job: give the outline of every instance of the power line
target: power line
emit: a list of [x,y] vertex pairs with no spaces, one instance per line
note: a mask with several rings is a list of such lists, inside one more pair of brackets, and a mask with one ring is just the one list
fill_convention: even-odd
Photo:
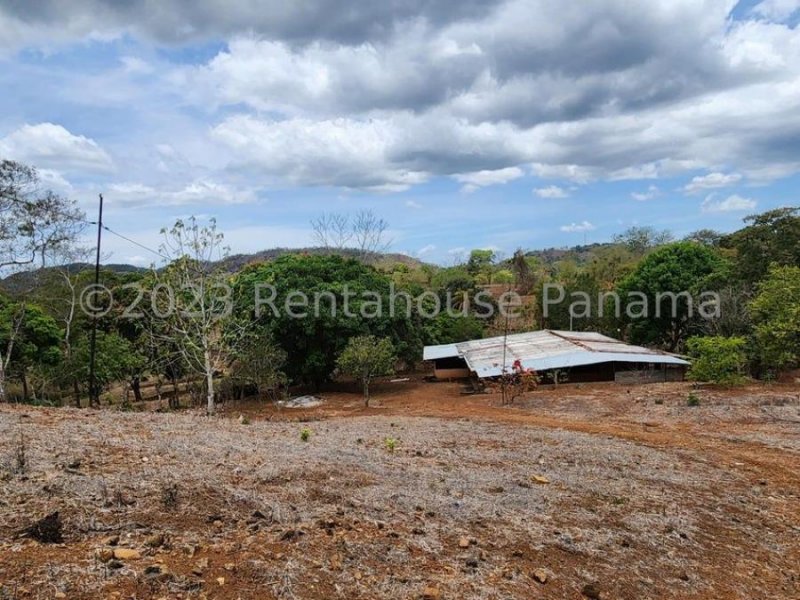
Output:
[[128,242],[133,244],[158,256],[168,261],[171,259],[160,252],[123,235],[115,231],[104,225],[103,224],[102,228],[112,234]]

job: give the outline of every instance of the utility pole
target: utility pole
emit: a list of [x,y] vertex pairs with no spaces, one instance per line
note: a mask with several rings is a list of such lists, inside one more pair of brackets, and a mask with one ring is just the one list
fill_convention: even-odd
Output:
[[[97,314],[92,314],[92,327],[90,341],[89,393],[89,406],[99,406],[99,390],[97,389],[95,368],[96,354],[97,318]],[[103,195],[99,193],[99,213],[97,235],[97,242],[94,283],[95,294],[99,288],[100,268],[101,244],[103,206]],[[92,308],[96,310],[95,302],[92,302]]]

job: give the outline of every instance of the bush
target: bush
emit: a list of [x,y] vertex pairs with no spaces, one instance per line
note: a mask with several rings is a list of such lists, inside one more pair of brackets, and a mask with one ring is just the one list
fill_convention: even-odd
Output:
[[369,388],[371,381],[376,377],[393,373],[393,366],[396,360],[395,351],[391,341],[387,338],[377,338],[371,335],[352,337],[336,362],[341,372],[354,377],[361,383],[365,401],[365,406],[369,406]]
[[393,453],[396,448],[398,441],[394,438],[389,437],[384,440],[384,444],[387,450],[391,453]]
[[306,427],[302,429],[300,433],[300,437],[301,441],[306,442],[310,441],[311,433],[312,433],[310,429]]
[[700,405],[700,399],[694,392],[690,392],[687,398],[687,406],[692,407],[696,407]]
[[736,385],[745,382],[744,371],[746,360],[745,348],[746,340],[740,337],[698,337],[690,338],[687,342],[687,348],[693,360],[692,365],[688,373],[690,379],[724,385]]

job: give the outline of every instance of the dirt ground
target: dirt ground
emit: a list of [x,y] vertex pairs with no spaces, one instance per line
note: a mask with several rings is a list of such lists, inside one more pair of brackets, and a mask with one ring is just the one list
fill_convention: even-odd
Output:
[[[415,381],[379,384],[370,409],[354,392],[321,393],[322,405],[309,409],[288,409],[253,401],[227,404],[214,419],[187,411],[172,413],[0,407],[0,598],[219,598],[364,598],[495,599],[516,598],[800,598],[800,384],[718,390],[677,383],[627,387],[610,384],[543,387],[511,406],[500,406],[500,394],[462,395],[460,384]],[[64,541],[46,544],[19,533],[37,520],[58,510]]]

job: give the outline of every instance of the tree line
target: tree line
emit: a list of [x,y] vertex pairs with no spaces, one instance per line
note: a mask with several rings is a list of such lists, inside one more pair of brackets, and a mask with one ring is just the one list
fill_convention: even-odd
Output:
[[[84,406],[88,398],[90,330],[97,326],[96,379],[109,400],[132,402],[155,397],[174,407],[187,400],[213,411],[220,398],[250,395],[279,398],[292,386],[320,387],[344,374],[361,382],[368,402],[369,382],[397,368],[414,368],[424,345],[456,342],[515,329],[575,329],[597,331],[631,342],[695,356],[694,376],[731,383],[747,375],[769,379],[800,362],[800,208],[790,206],[746,218],[742,229],[728,235],[704,229],[677,241],[670,233],[641,226],[627,230],[608,243],[547,254],[519,250],[509,257],[477,248],[450,267],[384,259],[386,223],[367,211],[354,215],[324,215],[311,224],[323,253],[296,253],[230,270],[224,238],[213,221],[205,224],[189,218],[161,231],[163,264],[148,270],[123,272],[103,269],[102,282],[111,295],[92,297],[96,311],[85,311],[83,292],[92,281],[92,271],[71,267],[86,251],[76,247],[87,221],[72,201],[42,189],[35,170],[11,161],[0,162],[0,268],[34,270],[26,288],[0,294],[0,399]],[[656,303],[662,292],[719,292],[719,317],[705,320],[690,312],[687,300],[659,318],[633,319],[608,311],[577,316],[570,311],[568,298],[544,316],[537,298],[547,282],[559,282],[568,294],[639,291]],[[293,293],[319,294],[341,303],[347,290],[356,293],[352,313],[324,312],[301,319],[253,311],[257,286],[273,285],[279,302],[290,300]],[[360,292],[375,292],[381,303],[388,300],[391,289],[428,299],[460,298],[468,306],[462,314],[384,311],[365,319]],[[472,301],[488,289],[512,289],[533,300],[521,307],[521,319],[482,318]]]

